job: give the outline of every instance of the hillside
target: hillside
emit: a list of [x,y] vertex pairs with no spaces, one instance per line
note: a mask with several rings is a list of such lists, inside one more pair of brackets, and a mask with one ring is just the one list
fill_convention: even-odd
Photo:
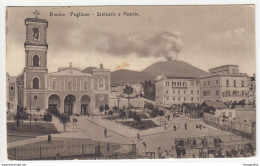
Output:
[[183,61],[174,60],[172,61],[163,61],[155,63],[151,65],[142,71],[143,72],[157,74],[155,75],[161,74],[165,74],[166,76],[175,77],[193,77],[200,78],[198,77],[203,76],[208,75],[208,73],[187,63]]
[[154,74],[152,73],[141,72],[128,70],[124,69],[120,70],[118,70],[111,73],[111,81],[112,85],[114,83],[119,83],[136,82],[142,82],[149,79],[154,79]]

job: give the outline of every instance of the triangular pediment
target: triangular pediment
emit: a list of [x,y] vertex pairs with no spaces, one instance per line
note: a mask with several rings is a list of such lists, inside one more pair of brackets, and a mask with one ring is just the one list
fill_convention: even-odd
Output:
[[58,72],[49,73],[49,75],[65,75],[76,76],[74,75],[81,76],[85,76],[92,77],[92,75],[90,74],[81,72],[81,70],[76,68],[69,67],[67,68],[59,68]]

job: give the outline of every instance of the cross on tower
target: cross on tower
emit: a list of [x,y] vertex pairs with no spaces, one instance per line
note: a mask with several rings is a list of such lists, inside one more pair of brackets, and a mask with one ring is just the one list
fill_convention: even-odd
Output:
[[37,17],[40,13],[39,14],[38,10],[35,10],[33,13],[35,16],[36,19]]

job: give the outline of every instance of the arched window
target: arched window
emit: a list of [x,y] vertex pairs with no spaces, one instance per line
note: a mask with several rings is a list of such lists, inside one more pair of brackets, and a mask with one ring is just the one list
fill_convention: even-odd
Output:
[[39,29],[37,28],[33,28],[33,41],[38,41],[39,39]]
[[84,84],[84,90],[87,90],[87,81],[85,81]]
[[68,84],[68,90],[72,90],[72,81],[69,81]]
[[33,67],[39,67],[39,56],[38,55],[34,55],[33,58]]
[[37,77],[33,79],[33,89],[39,89],[39,79]]
[[100,79],[98,82],[98,89],[100,90],[104,90],[105,88],[105,80],[104,79]]

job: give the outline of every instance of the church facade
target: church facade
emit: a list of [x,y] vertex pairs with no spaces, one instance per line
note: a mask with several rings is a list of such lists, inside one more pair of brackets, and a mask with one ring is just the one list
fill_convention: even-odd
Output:
[[25,18],[26,34],[26,39],[24,44],[25,52],[25,67],[23,73],[17,76],[16,82],[17,88],[15,89],[17,94],[17,105],[26,108],[28,110],[35,110],[39,109],[43,110],[48,109],[57,109],[62,113],[71,114],[78,114],[85,115],[90,114],[98,110],[101,105],[104,107],[107,103],[109,106],[110,93],[111,89],[110,82],[110,70],[104,69],[102,63],[99,69],[94,69],[88,73],[82,72],[79,68],[73,67],[71,63],[68,67],[60,67],[57,72],[48,73],[47,64],[47,52],[48,48],[47,39],[47,35],[48,21],[44,19],[41,19],[37,18]]

